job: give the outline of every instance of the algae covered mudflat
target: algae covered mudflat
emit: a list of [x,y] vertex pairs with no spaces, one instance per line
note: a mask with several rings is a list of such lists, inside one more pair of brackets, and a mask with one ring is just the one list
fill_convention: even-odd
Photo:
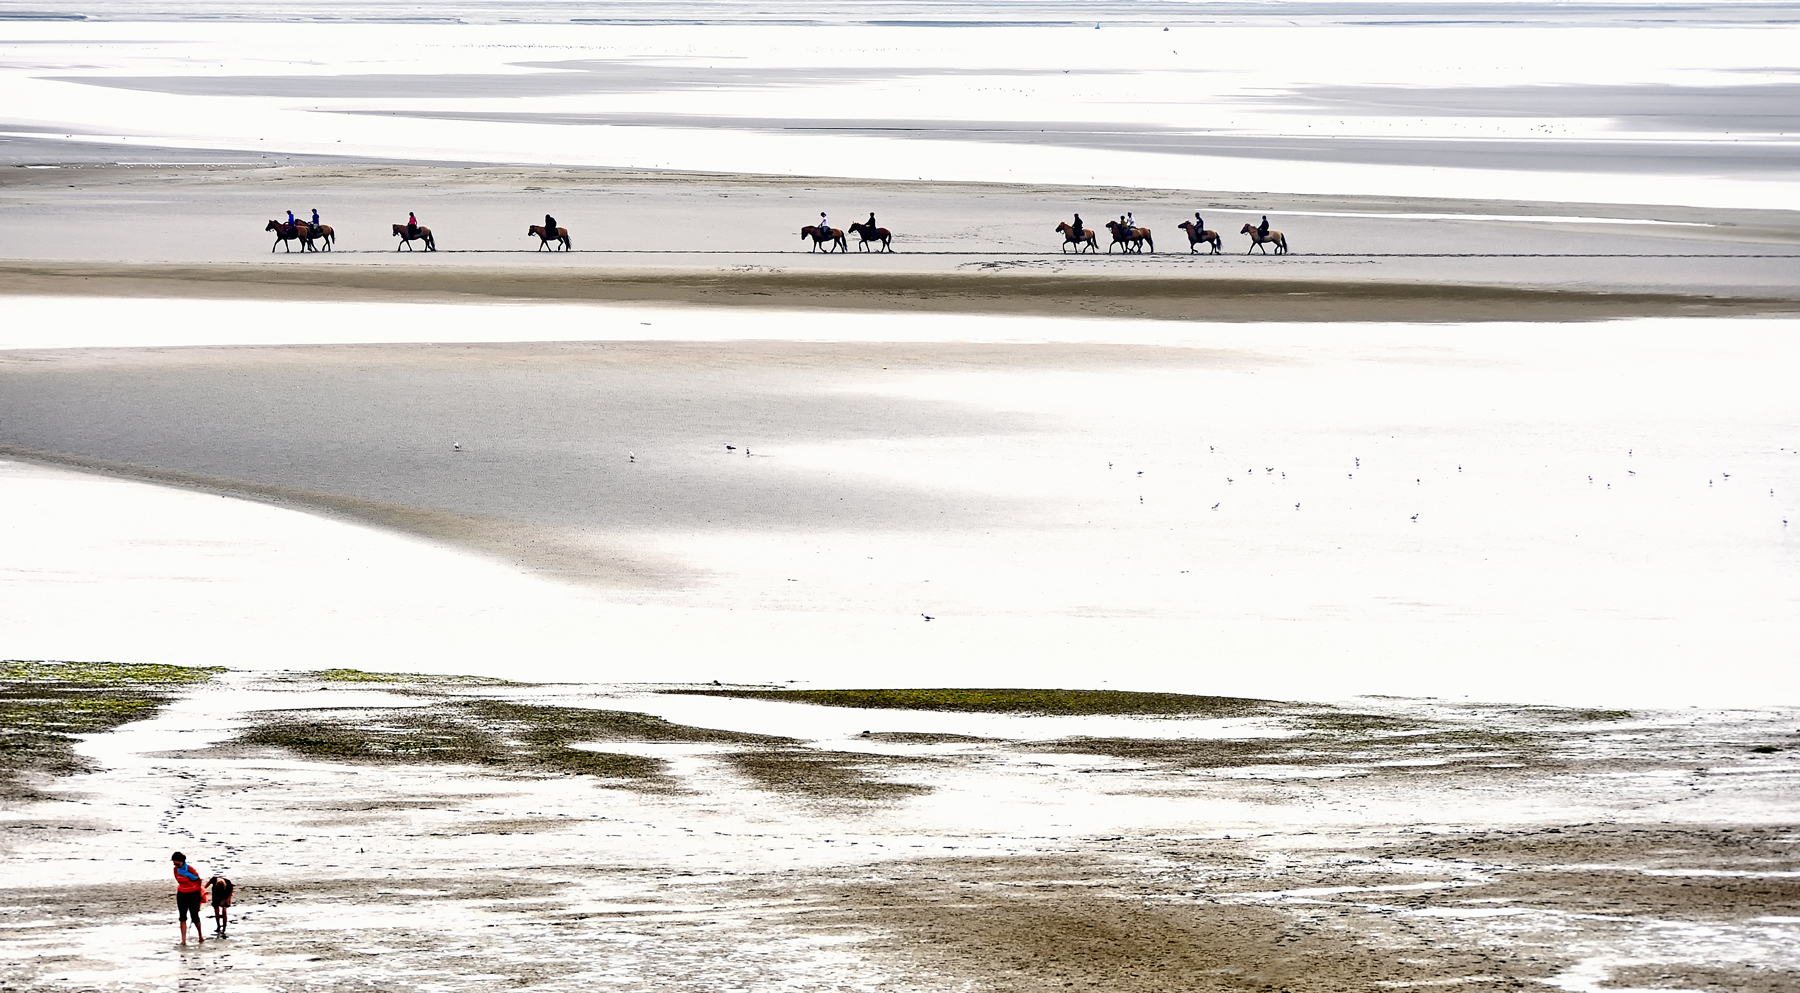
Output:
[[189,667],[155,664],[14,661],[0,662],[0,784],[0,796],[26,797],[38,795],[44,776],[68,775],[92,768],[74,752],[79,736],[100,733],[154,716],[180,688],[204,682],[225,670],[217,667]]

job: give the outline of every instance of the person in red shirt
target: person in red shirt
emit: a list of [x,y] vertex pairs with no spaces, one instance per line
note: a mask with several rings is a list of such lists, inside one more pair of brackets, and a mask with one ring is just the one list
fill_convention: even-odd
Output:
[[204,933],[201,928],[199,913],[205,887],[199,873],[187,863],[184,854],[176,851],[172,855],[173,871],[177,887],[176,900],[181,936],[181,944],[187,944],[188,921],[191,916],[199,943],[204,943]]

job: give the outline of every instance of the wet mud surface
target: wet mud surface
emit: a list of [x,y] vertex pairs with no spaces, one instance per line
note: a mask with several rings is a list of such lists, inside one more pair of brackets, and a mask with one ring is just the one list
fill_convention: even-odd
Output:
[[[841,708],[713,698],[713,718],[684,724],[681,698],[639,688],[369,677],[230,673],[177,695],[160,716],[83,740],[82,768],[0,808],[13,878],[0,892],[0,987],[11,993],[80,989],[147,990],[190,981],[221,989],[531,988],[885,990],[1317,991],[1384,988],[1777,991],[1800,982],[1800,813],[1794,806],[1796,714],[1788,711],[1674,712],[1500,708],[1386,699],[1339,707],[1262,702],[1256,717],[964,717],[968,731],[829,733],[808,717]],[[171,844],[239,884],[228,938],[176,947],[162,860]],[[643,764],[647,777],[545,759],[557,749]],[[1103,721],[1088,735],[1033,738],[1046,721]]]

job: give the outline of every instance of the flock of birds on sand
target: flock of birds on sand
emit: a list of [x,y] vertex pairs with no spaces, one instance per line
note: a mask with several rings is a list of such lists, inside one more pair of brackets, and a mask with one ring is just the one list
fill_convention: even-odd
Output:
[[[723,448],[728,453],[735,453],[741,450],[747,458],[752,455],[750,447],[724,443]],[[1273,477],[1278,471],[1277,467],[1264,467],[1265,477]],[[465,450],[459,441],[453,441],[451,447],[453,452],[460,453]],[[627,464],[636,464],[635,451],[627,451]],[[1352,470],[1361,468],[1361,457],[1352,457]],[[937,619],[935,615],[921,613],[922,620],[928,623]],[[1415,511],[1408,519],[1411,523],[1418,523],[1421,515]],[[1235,485],[1237,477],[1225,476],[1225,485]],[[1211,503],[1210,511],[1218,511],[1224,501]],[[1145,470],[1135,470],[1134,480],[1145,477]],[[1719,479],[1730,480],[1731,473],[1720,472]],[[1459,474],[1464,472],[1464,466],[1458,463],[1454,470]],[[1628,449],[1626,453],[1627,459],[1635,456],[1635,449]],[[1245,469],[1244,475],[1254,477],[1255,469]],[[1302,502],[1297,502],[1292,506],[1296,512],[1301,510]],[[1109,461],[1106,466],[1109,471],[1115,469],[1115,462]],[[1355,471],[1346,473],[1347,480],[1355,479]],[[1216,455],[1216,446],[1208,445],[1208,452]],[[1783,527],[1789,526],[1789,518],[1783,517],[1781,521]],[[1415,486],[1422,486],[1422,477],[1415,477]],[[1637,477],[1636,470],[1626,470],[1628,476]],[[1715,486],[1715,480],[1709,478],[1707,484],[1710,489]],[[1769,498],[1775,497],[1775,489],[1771,487],[1768,491]],[[1279,478],[1285,480],[1287,475],[1286,471],[1280,471]],[[1589,484],[1596,482],[1591,474],[1586,477]],[[1141,505],[1145,501],[1141,493],[1138,498]],[[1791,453],[1800,456],[1800,448]],[[1611,490],[1611,483],[1606,483],[1606,489]],[[1781,452],[1788,453],[1784,447]]]

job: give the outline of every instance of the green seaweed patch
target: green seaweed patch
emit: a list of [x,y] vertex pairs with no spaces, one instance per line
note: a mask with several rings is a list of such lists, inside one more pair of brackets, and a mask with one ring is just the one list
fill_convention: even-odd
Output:
[[796,743],[791,738],[680,725],[645,713],[536,704],[486,699],[472,699],[452,704],[480,720],[517,726],[532,741],[545,744],[565,744],[578,741],[628,741],[654,743],[771,745]]
[[276,747],[310,757],[328,760],[492,766],[523,773],[548,771],[620,781],[627,788],[661,790],[673,787],[663,759],[573,747],[590,742],[682,743],[769,746],[796,744],[793,739],[678,725],[648,714],[486,699],[456,699],[418,708],[264,713],[238,740],[240,744]]
[[169,700],[168,689],[206,681],[224,669],[212,667],[9,660],[0,664],[0,762],[0,797],[30,797],[40,795],[32,784],[44,777],[76,774],[93,768],[75,754],[76,736],[102,733],[155,715]]
[[409,673],[372,672],[350,668],[330,668],[304,674],[309,678],[330,683],[362,683],[452,685],[475,686],[509,686],[528,685],[497,678],[462,675],[448,675]]
[[793,748],[774,748],[727,753],[723,758],[737,772],[767,790],[819,800],[885,801],[922,794],[931,791],[928,786],[886,779],[873,773],[880,768],[929,762],[925,759]]
[[875,732],[865,731],[858,735],[860,739],[890,743],[921,745],[994,743],[1000,739],[951,733],[919,732]]
[[1291,716],[1284,723],[1297,729],[1312,732],[1350,734],[1399,733],[1426,730],[1432,726],[1420,721],[1391,715],[1330,710]]
[[173,685],[203,683],[228,670],[223,667],[198,667],[158,664],[8,660],[0,663],[0,682],[48,682],[69,684],[123,686],[132,685]]
[[[1151,739],[1103,737],[1073,737],[1051,741],[1022,743],[1015,747],[1028,752],[1093,754],[1179,769],[1227,768],[1251,766],[1319,767],[1341,765],[1379,766],[1394,774],[1441,771],[1447,767],[1493,764],[1497,758],[1530,759],[1531,768],[1541,771],[1550,767],[1547,744],[1540,736],[1484,729],[1457,728],[1402,734],[1382,732],[1361,736],[1335,731],[1316,732],[1281,738],[1224,739]],[[1395,762],[1413,763],[1422,759],[1435,761],[1430,765],[1386,765]]]
[[1237,717],[1265,712],[1276,705],[1273,701],[1228,697],[1116,690],[969,688],[799,690],[781,689],[696,688],[659,691],[667,693],[802,703],[847,708],[1031,714],[1065,716],[1092,715]]

